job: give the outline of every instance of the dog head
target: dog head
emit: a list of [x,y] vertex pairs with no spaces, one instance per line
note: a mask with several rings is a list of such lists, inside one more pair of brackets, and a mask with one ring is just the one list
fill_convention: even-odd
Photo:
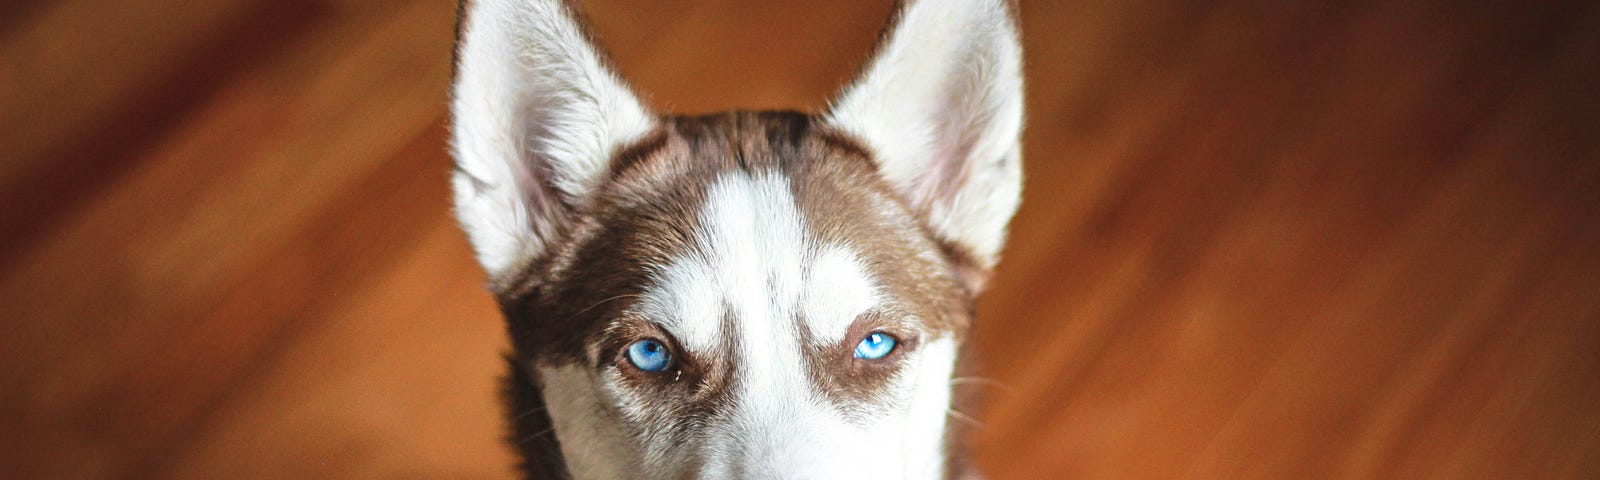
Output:
[[742,112],[696,117],[653,115],[607,65],[572,6],[558,0],[475,0],[464,5],[452,106],[456,211],[508,321],[513,347],[513,415],[530,470],[575,478],[938,478],[947,474],[952,376],[959,344],[970,327],[974,297],[995,263],[1020,194],[1019,134],[1022,120],[1020,50],[1011,8],[1002,0],[921,0],[898,6],[871,61],[826,113]]

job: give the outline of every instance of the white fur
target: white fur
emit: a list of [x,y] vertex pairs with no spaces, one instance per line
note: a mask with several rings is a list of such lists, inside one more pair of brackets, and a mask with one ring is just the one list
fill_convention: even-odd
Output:
[[475,0],[466,15],[452,103],[453,147],[458,169],[453,179],[457,212],[479,259],[492,278],[501,279],[544,251],[545,240],[562,229],[564,204],[578,205],[605,174],[609,158],[617,148],[635,140],[652,128],[654,118],[603,62],[559,0]]
[[1021,176],[1019,143],[1023,108],[1020,47],[1016,28],[1003,0],[916,0],[907,6],[893,34],[859,79],[836,100],[828,118],[831,123],[862,138],[876,154],[882,175],[915,205],[938,234],[967,247],[986,268],[994,264],[1005,238],[1006,227],[1020,200]]
[[900,478],[915,479],[942,478],[945,464],[944,435],[951,405],[951,382],[958,350],[954,339],[947,337],[932,339],[922,345],[906,370],[912,373],[905,394],[910,404],[900,424],[900,440],[904,447],[902,461],[904,471]]

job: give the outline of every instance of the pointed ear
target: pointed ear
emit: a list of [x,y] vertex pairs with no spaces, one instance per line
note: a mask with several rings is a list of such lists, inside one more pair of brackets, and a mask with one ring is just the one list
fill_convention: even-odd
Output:
[[992,268],[1005,239],[1006,227],[1019,202],[1021,183],[1019,138],[1023,114],[1021,52],[1012,7],[1004,0],[911,0],[898,6],[871,59],[858,79],[837,98],[826,118],[833,125],[860,138],[872,150],[880,172],[943,241],[970,257],[980,273]]
[[564,230],[569,216],[607,174],[612,153],[652,130],[655,119],[607,66],[603,54],[594,45],[574,9],[562,0],[463,0],[452,105],[452,150],[458,167],[453,177],[457,215],[490,279],[502,280],[545,253],[548,242]]

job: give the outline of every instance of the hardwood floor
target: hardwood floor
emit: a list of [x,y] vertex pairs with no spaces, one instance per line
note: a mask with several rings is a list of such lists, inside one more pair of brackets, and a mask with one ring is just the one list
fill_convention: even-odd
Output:
[[[982,412],[979,459],[994,478],[1540,478],[1600,478],[1600,99],[1600,6],[1589,2],[1022,1],[1029,93],[1026,197],[1002,268],[982,304],[976,342],[992,400]],[[512,478],[495,396],[504,334],[479,272],[449,214],[444,122],[455,5],[450,0],[19,0],[0,6],[0,478]],[[818,109],[861,62],[889,8],[885,1],[590,1],[583,2],[623,72],[658,108],[685,113],[742,108]]]

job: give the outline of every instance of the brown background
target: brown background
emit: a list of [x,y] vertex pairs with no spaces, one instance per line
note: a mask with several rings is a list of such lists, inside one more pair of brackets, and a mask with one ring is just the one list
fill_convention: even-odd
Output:
[[[995,478],[1367,478],[1600,478],[1600,46],[1600,7],[1590,2],[1327,2],[1143,0],[1023,1],[1029,93],[1026,198],[1005,263],[984,302],[978,342],[995,402],[975,415],[984,425],[979,458]],[[465,243],[449,216],[444,121],[454,7],[450,0],[9,0],[0,11],[0,478],[509,478],[493,389],[504,335]],[[740,107],[818,108],[859,64],[888,10],[884,1],[594,1],[585,2],[622,69],[656,106],[688,113]]]

